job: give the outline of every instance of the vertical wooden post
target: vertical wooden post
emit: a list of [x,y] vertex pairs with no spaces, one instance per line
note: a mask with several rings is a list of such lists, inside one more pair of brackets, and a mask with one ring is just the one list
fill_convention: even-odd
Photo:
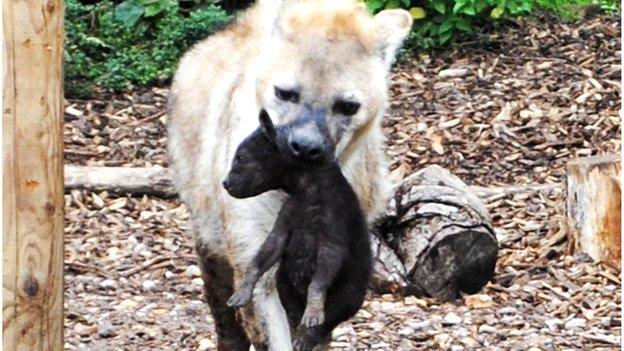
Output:
[[568,163],[567,188],[567,197],[568,231],[572,252],[585,252],[596,261],[600,261],[615,268],[620,269],[621,261],[621,168],[619,156],[595,156],[573,160]]
[[3,5],[4,60],[3,71],[4,90],[3,105],[3,333],[3,350],[63,350],[63,191],[62,124],[63,120],[62,57],[64,38],[63,28],[64,8],[62,0],[4,0]]

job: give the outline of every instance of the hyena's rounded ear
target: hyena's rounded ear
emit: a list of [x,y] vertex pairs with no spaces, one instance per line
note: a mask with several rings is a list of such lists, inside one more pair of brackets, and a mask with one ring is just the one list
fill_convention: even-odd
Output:
[[408,11],[400,9],[392,9],[390,10],[384,10],[375,15],[374,19],[377,25],[377,30],[379,34],[380,45],[380,52],[382,55],[387,68],[389,69],[394,60],[398,49],[411,30],[413,20],[411,15]]
[[282,21],[283,15],[286,11],[286,10],[300,2],[300,0],[259,0],[260,5],[263,10],[261,16],[263,19],[265,34],[264,32],[266,38],[277,38],[281,39],[284,35],[284,30]]
[[261,128],[264,134],[272,140],[275,140],[276,135],[276,131],[271,119],[267,111],[264,108],[260,110],[259,119]]

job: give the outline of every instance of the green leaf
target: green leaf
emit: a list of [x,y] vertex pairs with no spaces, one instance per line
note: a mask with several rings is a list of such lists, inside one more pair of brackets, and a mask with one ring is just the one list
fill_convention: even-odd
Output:
[[471,16],[475,16],[476,14],[476,8],[475,10],[474,6],[467,6],[462,9],[463,10],[462,12],[466,14]]
[[385,5],[385,1],[383,0],[367,0],[366,3],[366,4],[368,8],[371,12],[376,12],[379,10],[383,9]]
[[418,19],[422,19],[426,17],[426,13],[423,8],[419,7],[412,7],[409,11],[413,19],[417,20]]
[[490,16],[495,19],[497,19],[501,17],[501,16],[504,12],[504,10],[498,7],[495,8],[491,10]]
[[438,30],[439,34],[450,32],[453,27],[453,21],[449,20],[445,20],[439,27]]
[[433,6],[435,10],[442,14],[446,13],[445,12],[445,3],[443,2],[435,2]]
[[426,21],[428,22],[424,22],[419,28],[417,24],[415,32],[420,36],[425,36],[432,35],[437,32],[436,28],[437,29],[432,21]]
[[[504,7],[498,4],[498,7],[506,9],[509,13],[513,15],[517,15],[530,12],[532,7],[531,4],[531,0],[512,0]],[[564,7],[558,6],[554,8],[562,8]]]
[[480,13],[486,8],[487,4],[485,0],[477,0],[474,2],[474,6],[475,8],[477,13]]
[[164,4],[160,3],[156,3],[150,5],[145,8],[144,14],[146,17],[150,17],[154,16],[158,14],[164,10]]
[[133,26],[144,13],[144,7],[136,0],[126,0],[118,5],[115,10],[115,18],[121,22],[128,27]]
[[460,30],[467,33],[473,33],[473,29],[469,23],[469,22],[463,19],[456,19],[454,25],[455,27]]
[[524,1],[520,7],[521,10],[526,13],[530,12],[532,8],[531,2],[527,1]]
[[467,4],[465,2],[457,1],[454,6],[452,11],[453,11],[454,15],[455,14],[459,13]]
[[447,31],[449,32],[440,33],[438,38],[439,44],[443,45],[449,42],[452,36],[452,31]]
[[400,7],[400,0],[387,0],[385,7],[385,9],[395,9]]
[[402,3],[404,8],[409,8],[411,4],[411,0],[401,0],[401,4]]

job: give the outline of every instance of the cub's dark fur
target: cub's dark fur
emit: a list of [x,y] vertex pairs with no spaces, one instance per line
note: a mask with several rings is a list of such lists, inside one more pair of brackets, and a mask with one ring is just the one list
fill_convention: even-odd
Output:
[[366,221],[355,193],[343,175],[335,159],[318,161],[314,164],[297,164],[295,160],[285,160],[274,142],[276,132],[267,113],[263,110],[260,114],[261,127],[254,132],[239,145],[230,171],[224,184],[225,189],[233,196],[239,198],[251,197],[270,190],[283,189],[289,196],[281,209],[273,229],[245,273],[242,284],[227,303],[231,306],[243,306],[250,301],[254,286],[263,273],[281,259],[277,274],[278,293],[288,316],[291,327],[297,327],[294,345],[299,350],[310,350],[316,345],[327,340],[335,327],[355,314],[361,306],[366,292],[371,272],[371,254]]

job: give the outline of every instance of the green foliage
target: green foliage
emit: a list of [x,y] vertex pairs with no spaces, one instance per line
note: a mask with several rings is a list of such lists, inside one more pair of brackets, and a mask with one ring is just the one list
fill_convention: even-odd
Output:
[[177,2],[173,0],[127,0],[119,4],[115,9],[115,18],[120,21],[125,25],[129,27],[134,25],[141,17],[147,18],[154,17],[161,14],[177,11]]
[[608,13],[614,13],[620,11],[621,2],[618,0],[599,0],[599,3],[602,9],[603,10]]
[[116,6],[108,0],[92,5],[84,5],[75,0],[67,0],[66,8],[65,90],[68,96],[85,96],[98,87],[110,91],[123,91],[135,86],[146,86],[168,79],[172,75],[180,55],[195,42],[214,32],[229,22],[231,17],[218,7],[212,5],[190,11],[187,16],[182,14],[177,3],[172,0],[127,0]]
[[414,20],[413,30],[406,45],[410,49],[427,48],[441,46],[455,41],[462,38],[473,36],[478,28],[487,22],[496,21],[503,18],[510,17],[528,15],[537,7],[559,14],[563,17],[578,18],[579,13],[574,12],[574,16],[567,16],[571,9],[583,9],[594,1],[599,1],[603,10],[610,11],[618,10],[619,4],[616,0],[363,0],[370,12],[375,13],[385,9],[402,8],[409,10]]
[[408,45],[425,48],[447,44],[459,38],[473,35],[477,25],[487,20],[495,20],[505,16],[516,16],[530,13],[533,0],[364,0],[369,10],[374,13],[384,9],[401,7],[409,10],[414,20],[414,27]]
[[[135,86],[146,86],[161,82],[171,77],[181,54],[197,41],[213,33],[231,20],[231,16],[217,6],[199,6],[203,2],[216,0],[125,0],[117,4],[110,0],[106,0],[86,6],[77,0],[66,0],[65,91],[70,96],[87,96],[97,89],[117,92],[127,90]],[[618,0],[363,0],[371,12],[375,13],[385,9],[400,8],[408,9],[414,19],[413,30],[406,45],[409,50],[441,46],[474,35],[479,27],[489,21],[496,21],[506,17],[527,15],[536,8],[554,12],[564,19],[579,18],[590,5],[608,12],[618,11],[619,5]]]
[[591,6],[596,7],[606,12],[615,12],[619,10],[619,1],[613,0],[600,0],[597,2],[594,0],[534,0],[536,7],[556,14],[564,20],[576,20],[582,17],[585,11],[589,9],[588,7]]

